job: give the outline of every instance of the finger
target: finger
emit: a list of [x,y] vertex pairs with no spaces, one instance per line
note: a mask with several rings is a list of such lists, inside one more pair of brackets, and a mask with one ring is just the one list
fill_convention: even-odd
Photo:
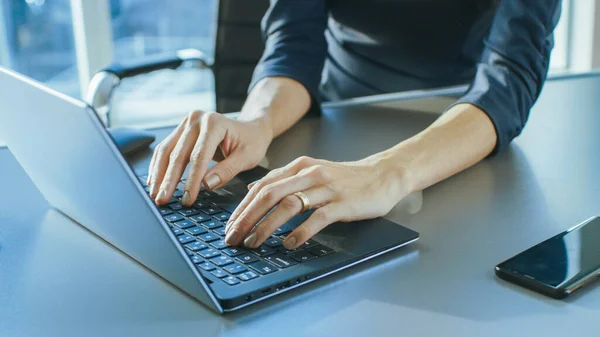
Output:
[[217,164],[206,173],[203,184],[204,183],[205,188],[211,190],[216,189],[225,184],[235,177],[240,172],[249,168],[250,164],[248,159],[244,155],[242,151],[237,151]]
[[226,237],[226,243],[234,245],[239,244],[242,240],[252,229],[269,211],[286,197],[298,191],[304,191],[323,183],[323,175],[319,173],[315,166],[294,176],[286,178],[264,187],[259,191],[255,197],[234,222],[230,231]]
[[152,180],[151,178],[152,169],[154,165],[155,159],[156,161],[156,155],[157,151],[153,151],[153,152],[150,163],[149,162],[148,175],[146,181],[146,183],[149,187]]
[[160,186],[160,189],[156,199],[157,204],[161,205],[169,201],[173,194],[177,186],[180,181],[186,166],[189,160],[193,147],[198,135],[198,127],[193,125],[188,125],[184,130],[169,158],[169,163],[163,180]]
[[227,222],[226,233],[228,233],[239,216],[256,197],[258,193],[263,187],[275,182],[295,175],[305,167],[312,165],[315,161],[314,159],[307,157],[301,157],[281,168],[270,171],[269,173],[262,178],[252,183],[248,186],[250,191],[234,211],[231,216],[229,221]]
[[[285,197],[272,212],[267,215],[254,229],[244,241],[244,243],[247,247],[254,248],[258,247],[274,233],[276,229],[282,226],[301,211],[304,205],[299,197],[293,194]],[[322,186],[310,189],[303,192],[315,207],[320,207],[330,202],[334,196],[332,190]]]
[[202,119],[199,136],[190,155],[191,166],[186,181],[184,189],[184,195],[182,199],[182,203],[187,206],[192,205],[196,200],[201,187],[201,183],[204,177],[211,160],[225,135],[225,126],[217,126],[219,115],[214,114],[205,114]]
[[158,188],[161,184],[169,162],[169,157],[173,149],[181,136],[188,118],[186,117],[180,125],[164,140],[156,147],[155,151],[156,157],[151,170],[150,195],[154,200],[158,193]]
[[332,223],[336,222],[343,217],[343,205],[336,203],[331,203],[314,211],[312,215],[307,220],[288,235],[283,243],[284,247],[290,250],[297,248],[324,228]]
[[313,166],[318,161],[309,157],[303,156],[296,159],[285,166],[281,168],[270,171],[269,173],[262,178],[253,182],[248,185],[248,189],[251,190],[253,186],[260,182],[264,185],[267,185],[274,182],[288,177],[296,174],[303,169],[307,167]]

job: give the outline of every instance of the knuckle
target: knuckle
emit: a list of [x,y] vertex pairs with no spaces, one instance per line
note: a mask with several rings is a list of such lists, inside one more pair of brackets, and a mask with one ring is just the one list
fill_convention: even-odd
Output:
[[273,202],[275,200],[276,194],[275,196],[276,192],[275,189],[269,186],[266,187],[261,189],[259,193],[258,198],[264,202],[269,203]]
[[221,166],[221,168],[220,169],[224,177],[230,178],[236,175],[236,171],[235,168],[233,168],[231,164],[225,163]]
[[331,220],[331,216],[326,210],[322,209],[317,209],[313,214],[313,215],[317,221],[322,222],[327,222]]
[[252,228],[254,225],[254,223],[249,219],[247,215],[243,215],[239,218],[238,219],[238,224],[236,227],[237,229]]
[[190,155],[190,161],[194,163],[198,162],[202,159],[203,155],[202,151],[193,151]]
[[322,165],[315,165],[306,170],[306,174],[310,177],[317,181],[322,181],[326,180],[327,176],[327,172],[326,168]]
[[307,156],[301,156],[295,160],[295,166],[304,167],[309,166],[312,162],[313,159]]
[[203,116],[203,123],[209,127],[211,127],[215,126],[219,118],[219,114],[214,112],[209,112],[211,113],[205,113]]
[[186,119],[187,123],[193,122],[196,121],[202,117],[203,113],[201,110],[193,110],[188,114],[188,118]]

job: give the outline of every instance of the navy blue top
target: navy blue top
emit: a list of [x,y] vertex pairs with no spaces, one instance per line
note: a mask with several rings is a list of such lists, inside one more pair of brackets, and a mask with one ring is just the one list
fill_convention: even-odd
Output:
[[255,70],[250,89],[264,77],[281,76],[292,78],[304,85],[313,99],[313,107],[317,107],[320,99],[337,99],[399,91],[430,88],[470,83],[469,91],[455,103],[471,103],[486,112],[495,126],[498,139],[495,154],[520,133],[526,122],[530,109],[539,95],[548,70],[550,53],[553,46],[553,30],[560,16],[561,0],[279,0],[271,0],[271,5],[262,22],[265,51]]

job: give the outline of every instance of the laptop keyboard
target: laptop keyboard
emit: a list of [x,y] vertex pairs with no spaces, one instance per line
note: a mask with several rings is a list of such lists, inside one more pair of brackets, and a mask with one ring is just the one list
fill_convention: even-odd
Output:
[[[180,184],[168,204],[159,207],[159,211],[195,266],[200,270],[211,274],[231,286],[238,285],[298,264],[324,256],[334,251],[330,248],[310,239],[295,250],[289,250],[282,246],[283,239],[295,228],[285,225],[277,229],[274,234],[258,248],[252,249],[241,246],[235,247],[227,246],[225,242],[225,224],[239,202],[233,197],[219,191],[201,191],[193,207],[184,207],[181,202],[184,179]],[[140,180],[148,193],[149,188],[146,183],[146,176],[139,176]]]

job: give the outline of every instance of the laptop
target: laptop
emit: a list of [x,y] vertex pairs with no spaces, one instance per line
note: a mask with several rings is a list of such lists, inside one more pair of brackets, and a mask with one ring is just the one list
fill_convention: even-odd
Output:
[[418,239],[418,233],[382,218],[350,223],[337,223],[330,225],[297,250],[289,251],[282,246],[282,239],[308,217],[310,212],[296,216],[274,233],[260,248],[252,250],[242,247],[228,247],[224,242],[224,223],[247,192],[246,185],[264,176],[269,170],[259,167],[242,173],[221,189],[214,191],[203,190],[193,207],[186,208],[181,205],[181,188],[168,204],[158,208],[149,196],[142,176],[137,176],[120,152],[92,108],[84,103],[55,91],[19,74],[0,68],[0,102],[0,131],[9,149],[46,199],[56,209],[210,308],[220,313],[236,310],[285,292],[401,247]]

